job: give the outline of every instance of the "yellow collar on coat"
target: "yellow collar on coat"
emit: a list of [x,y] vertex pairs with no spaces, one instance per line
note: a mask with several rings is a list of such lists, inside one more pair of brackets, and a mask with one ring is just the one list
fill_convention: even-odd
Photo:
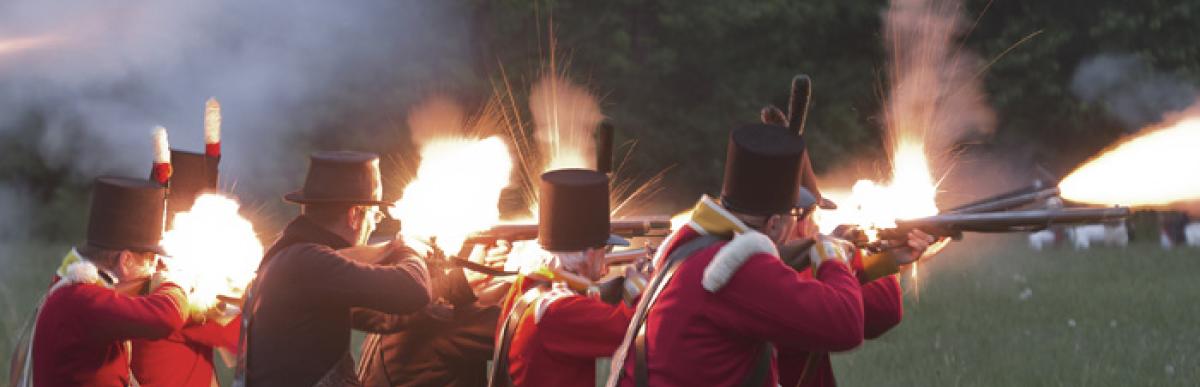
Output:
[[735,234],[740,234],[753,230],[709,196],[704,194],[692,209],[688,226],[701,234],[717,236],[723,239],[732,239]]

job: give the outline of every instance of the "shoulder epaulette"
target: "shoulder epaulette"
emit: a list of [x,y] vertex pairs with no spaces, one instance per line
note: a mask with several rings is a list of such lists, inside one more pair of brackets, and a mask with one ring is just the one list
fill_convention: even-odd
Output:
[[748,231],[743,233],[736,234],[731,241],[721,247],[714,258],[705,268],[702,279],[702,284],[705,289],[712,293],[719,291],[751,256],[762,253],[778,255],[777,246],[765,235],[756,231]]

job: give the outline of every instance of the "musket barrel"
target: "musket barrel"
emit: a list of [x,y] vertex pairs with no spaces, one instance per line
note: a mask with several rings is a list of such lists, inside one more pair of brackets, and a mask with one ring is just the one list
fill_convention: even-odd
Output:
[[647,248],[636,248],[634,249],[630,249],[618,251],[615,251],[606,255],[606,262],[609,266],[627,264],[633,263],[647,254],[648,250]]
[[1012,194],[1000,195],[957,207],[947,211],[948,214],[955,213],[979,213],[1009,210],[1042,201],[1050,197],[1059,195],[1060,190],[1056,187],[1027,192]]
[[1128,207],[1113,207],[1111,208],[1073,208],[975,213],[958,213],[932,216],[923,218],[896,221],[897,227],[902,229],[930,227],[936,229],[966,231],[979,231],[983,232],[994,231],[1017,230],[1023,227],[1033,227],[1060,224],[1099,223],[1126,218],[1132,213]]
[[[627,237],[659,237],[668,235],[671,230],[670,218],[658,216],[641,219],[629,219],[611,220],[610,225],[611,233]],[[503,224],[494,226],[484,231],[472,234],[467,240],[468,243],[490,243],[496,240],[506,240],[511,241],[532,240],[537,238],[538,226],[535,222],[525,224]]]

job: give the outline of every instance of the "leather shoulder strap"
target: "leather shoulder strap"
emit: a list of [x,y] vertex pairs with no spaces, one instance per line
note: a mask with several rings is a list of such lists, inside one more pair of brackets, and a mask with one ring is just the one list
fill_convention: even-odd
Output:
[[744,387],[761,387],[767,382],[767,378],[770,371],[770,367],[774,352],[773,347],[768,341],[760,345],[759,353],[749,373],[741,385]]
[[511,376],[508,369],[508,362],[509,348],[522,318],[546,293],[540,286],[534,286],[519,298],[514,304],[505,319],[493,353],[492,367],[488,382],[488,387],[507,387],[512,386]]
[[[698,237],[683,244],[673,250],[663,262],[663,267],[658,270],[643,294],[639,302],[632,321],[627,330],[625,341],[618,352],[620,359],[614,359],[614,373],[623,372],[626,350],[632,343],[635,359],[635,385],[641,387],[648,386],[648,369],[647,352],[645,346],[645,320],[656,299],[664,286],[668,283],[682,261],[702,249],[721,240],[717,237],[706,235]],[[615,385],[615,381],[621,377],[618,373],[610,378],[609,385]]]

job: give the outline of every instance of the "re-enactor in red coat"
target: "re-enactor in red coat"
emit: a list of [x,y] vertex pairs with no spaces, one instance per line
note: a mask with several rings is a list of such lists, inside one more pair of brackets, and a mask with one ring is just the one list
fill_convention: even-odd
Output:
[[[135,377],[141,387],[203,387],[216,386],[216,376],[214,372],[214,349],[223,349],[228,357],[236,352],[241,324],[239,308],[217,305],[206,311],[189,311],[203,322],[189,324],[165,338],[157,340],[138,339],[133,341],[132,366]],[[172,149],[169,156],[171,171],[169,178],[170,192],[167,203],[168,225],[172,224],[178,213],[193,210],[193,204],[201,194],[217,190],[218,168],[219,159],[209,154]],[[226,242],[213,239],[212,243],[219,244]]]
[[[718,242],[686,258],[659,296],[646,321],[649,381],[650,386],[739,386],[756,365],[757,355],[765,342],[814,351],[844,351],[855,347],[862,342],[862,301],[857,280],[845,262],[833,260],[820,265],[815,280],[803,277],[781,261],[769,239],[748,229],[744,234]],[[722,216],[726,226],[706,221],[701,214],[688,225],[677,231],[665,245],[664,253],[702,235],[728,235],[735,220]],[[634,359],[628,348],[625,358],[618,385],[633,386]],[[735,261],[741,261],[732,274],[721,274],[711,269]],[[775,386],[777,367],[772,361],[765,385]],[[696,209],[707,214],[715,204],[706,198]]]
[[[792,237],[798,240],[812,240],[814,244],[807,255],[823,261],[822,255],[836,254],[850,257],[851,265],[861,285],[863,304],[863,326],[864,340],[877,338],[899,324],[903,316],[902,294],[896,274],[900,267],[921,258],[934,238],[919,230],[912,230],[904,244],[880,253],[869,253],[844,240],[820,234],[812,216],[820,200],[807,188],[801,188],[801,199],[797,206],[802,209]],[[777,353],[781,386],[835,386],[836,382],[828,352],[815,352],[780,345]],[[812,269],[794,264],[803,276],[812,278]]]
[[[40,310],[33,343],[34,386],[127,386],[130,380],[128,340],[140,338],[156,339],[165,337],[184,325],[186,314],[182,311],[186,297],[178,286],[166,282],[149,295],[141,296],[117,291],[107,283],[88,280],[77,281],[85,276],[61,280],[72,281],[52,292]],[[73,271],[88,270],[73,267]]]
[[638,307],[648,311],[642,328],[636,315],[622,347],[614,356],[610,386],[739,386],[748,383],[759,386],[775,386],[778,378],[770,344],[814,351],[842,351],[858,346],[863,340],[863,305],[858,281],[847,263],[834,257],[826,261],[814,261],[816,280],[802,277],[779,258],[779,245],[794,250],[787,242],[796,220],[795,213],[804,145],[802,137],[784,127],[769,125],[747,125],[732,131],[726,164],[725,181],[720,202],[704,196],[692,211],[690,222],[666,240],[656,260],[656,278],[670,272],[673,250],[694,247],[692,241],[705,240],[698,249],[682,258],[656,296],[653,281]]
[[525,267],[502,304],[501,322],[498,329],[495,362],[500,368],[493,372],[490,386],[594,386],[596,381],[596,358],[610,357],[620,344],[634,310],[624,303],[609,304],[600,299],[593,284],[608,272],[605,254],[607,246],[628,244],[623,239],[609,234],[608,180],[605,175],[592,170],[568,169],[548,172],[542,175],[539,208],[539,243],[546,251]]
[[[864,339],[872,339],[878,337],[900,323],[903,312],[899,282],[895,275],[901,265],[919,259],[933,239],[918,229],[909,234],[907,250],[901,249],[882,254],[865,255],[847,242],[820,234],[811,216],[816,208],[829,209],[837,208],[833,202],[822,197],[809,157],[805,153],[802,168],[798,208],[802,209],[793,237],[798,240],[810,240],[814,242],[809,256],[824,254],[844,254],[851,257],[852,266],[862,286]],[[781,386],[834,386],[835,380],[827,352],[812,352],[808,350],[780,346],[777,353]],[[793,78],[787,114],[775,106],[764,107],[760,112],[762,123],[784,126],[797,133],[803,133],[811,94],[811,79],[801,74]],[[788,263],[811,279],[813,271],[803,263],[803,256]]]
[[[598,296],[580,294],[558,281],[542,291],[541,299],[521,314],[509,351],[509,370],[513,386],[594,386],[596,378],[596,358],[610,357],[620,344],[634,310],[623,303],[612,305],[600,300]],[[507,316],[517,299],[538,287],[547,285],[536,279],[524,277],[518,280],[505,303],[502,316]],[[518,285],[526,291],[516,291]]]
[[[32,385],[40,387],[69,386],[127,386],[131,382],[129,339],[163,339],[186,323],[186,296],[181,287],[165,279],[166,273],[155,274],[161,236],[164,191],[160,186],[144,180],[113,178],[100,178],[94,186],[87,243],[67,255],[49,292],[38,312],[31,345]],[[141,295],[148,288],[149,294]]]

